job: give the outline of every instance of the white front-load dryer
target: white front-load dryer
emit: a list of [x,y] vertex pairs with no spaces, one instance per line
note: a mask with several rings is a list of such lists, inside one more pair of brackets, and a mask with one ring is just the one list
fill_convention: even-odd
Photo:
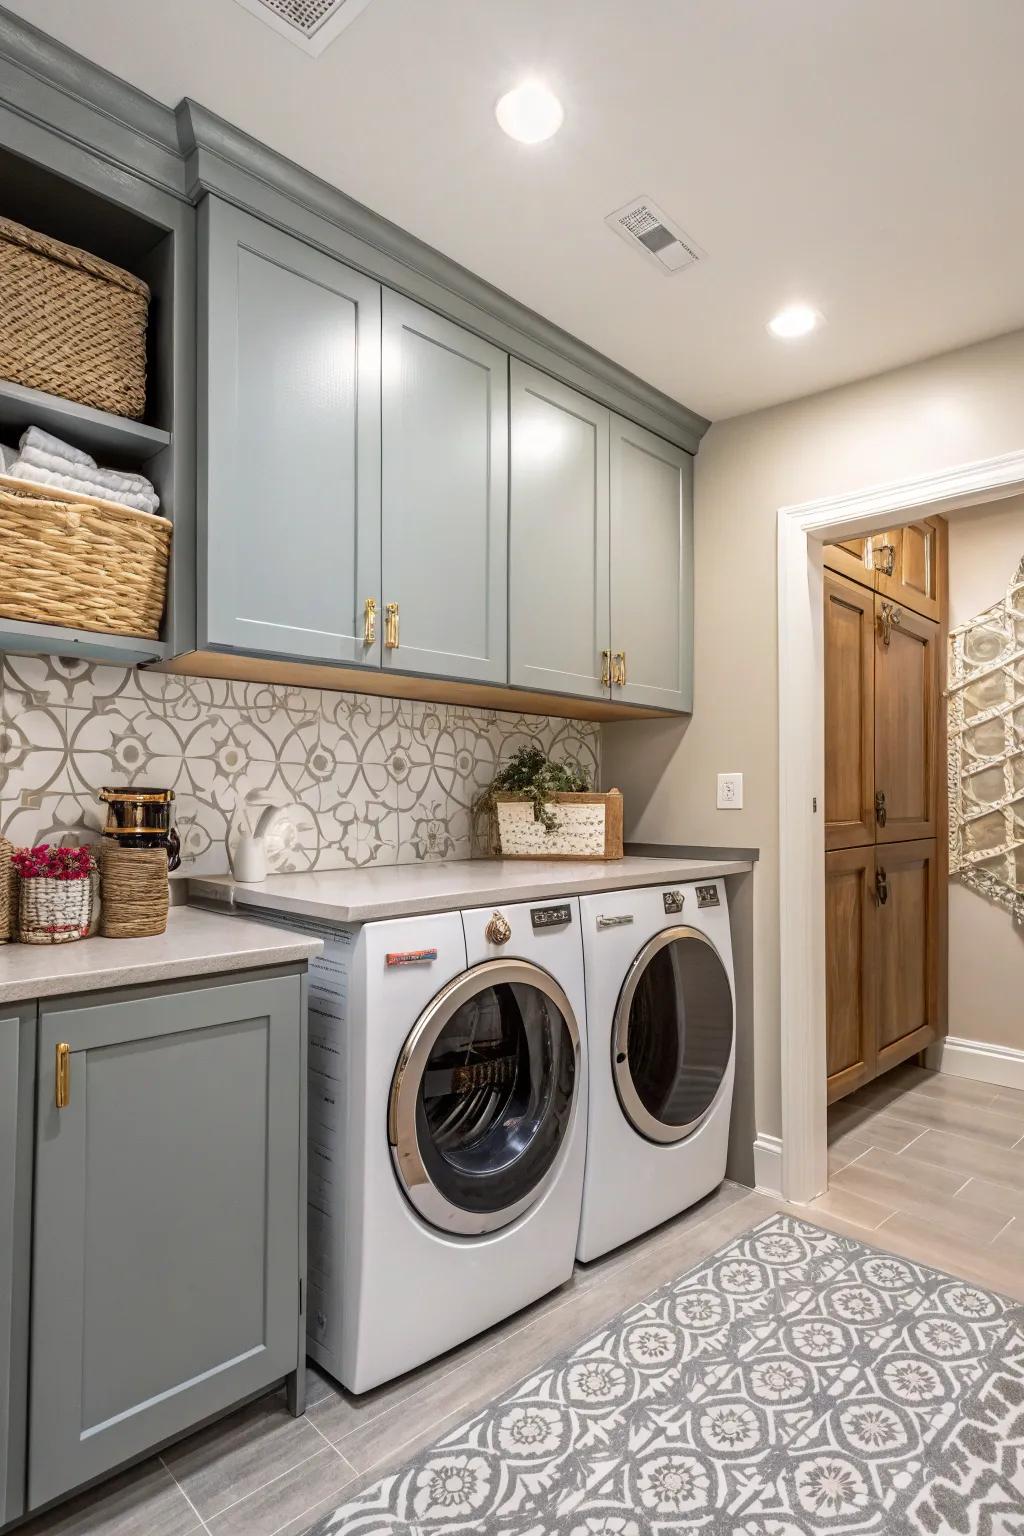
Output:
[[[573,1271],[584,1175],[588,1091],[583,968],[578,902],[568,899],[370,923],[350,930],[345,974],[330,984],[334,1011],[345,1013],[336,1065],[317,1048],[317,966],[313,965],[310,1005],[310,1155],[313,1168],[326,1119],[338,1127],[329,1189],[310,1181],[310,1296],[308,1336],[311,1356],[356,1393],[395,1377],[496,1323],[567,1280]],[[321,1103],[315,1079],[325,1058],[335,1077],[325,1084],[334,1105]],[[314,1202],[334,1202],[335,1220],[326,1223]]]
[[589,1132],[578,1257],[588,1261],[651,1229],[701,1199],[724,1179],[734,1072],[735,1024],[731,938],[724,883],[721,879],[677,886],[636,889],[580,898],[586,984],[590,1072]]

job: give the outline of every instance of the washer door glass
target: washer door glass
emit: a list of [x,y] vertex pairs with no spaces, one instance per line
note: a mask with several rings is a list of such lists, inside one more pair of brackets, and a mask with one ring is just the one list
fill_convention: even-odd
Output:
[[710,941],[694,929],[681,927],[660,932],[637,956],[622,988],[613,1031],[613,1073],[622,1108],[635,1128],[653,1141],[679,1141],[696,1129],[716,1098],[729,1064],[733,1038],[733,998],[724,964]]
[[569,1002],[557,984],[540,969],[516,961],[496,961],[466,973],[436,998],[412,1034],[397,1068],[392,1090],[391,1136],[398,1173],[415,1207],[433,1224],[448,1230],[477,1234],[505,1225],[530,1206],[547,1187],[571,1122],[576,1095],[579,1033]]

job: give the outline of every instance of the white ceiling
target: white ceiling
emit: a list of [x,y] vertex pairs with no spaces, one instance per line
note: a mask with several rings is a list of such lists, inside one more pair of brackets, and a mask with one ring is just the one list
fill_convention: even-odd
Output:
[[[375,0],[318,60],[299,51],[231,0],[3,0],[11,9],[171,106],[187,94],[403,226],[696,410],[716,419],[814,391],[1024,325],[1024,87],[1024,0]],[[640,193],[655,199],[708,254],[702,265],[666,278],[605,226],[604,216]],[[566,124],[553,141],[529,149],[504,137],[493,119],[494,100],[527,73],[542,75],[565,102]],[[799,344],[775,342],[763,329],[771,314],[796,299],[821,309],[827,325]]]

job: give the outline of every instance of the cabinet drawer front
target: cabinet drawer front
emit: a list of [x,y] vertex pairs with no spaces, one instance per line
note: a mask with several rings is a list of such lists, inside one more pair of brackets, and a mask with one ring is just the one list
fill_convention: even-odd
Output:
[[398,604],[398,647],[383,649],[384,666],[468,680],[505,683],[507,670],[508,362],[505,353],[449,321],[386,289],[383,296],[382,602]]
[[511,360],[510,609],[510,682],[527,687],[588,697],[609,697],[610,690],[601,655],[610,650],[609,589],[609,411],[525,364]]
[[[29,1488],[32,1508],[99,1474],[287,1374],[297,1363],[300,1122],[302,1095],[301,982],[293,976],[74,1008],[44,1008],[40,1020]],[[54,1052],[61,1041],[71,1046],[68,1106],[57,1109],[54,1095]]]
[[364,647],[362,621],[364,600],[379,597],[380,441],[380,286],[301,242],[209,197],[200,209],[200,346],[199,603],[200,644],[327,661],[378,663],[379,645]]

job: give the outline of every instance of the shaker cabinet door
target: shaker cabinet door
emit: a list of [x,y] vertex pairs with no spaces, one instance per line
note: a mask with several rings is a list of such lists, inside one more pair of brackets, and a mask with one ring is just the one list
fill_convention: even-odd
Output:
[[0,1528],[24,1513],[29,1340],[29,1283],[31,1260],[34,1083],[35,1070],[36,1003],[0,1009]]
[[934,1042],[944,1032],[940,1016],[941,998],[936,952],[940,939],[939,882],[939,851],[934,838],[876,847],[876,881],[879,899],[876,911],[877,976],[877,1071],[883,1073]]
[[[134,1457],[293,1372],[298,1364],[303,1073],[301,977],[287,975],[240,983],[42,1004],[39,1025],[29,1451],[29,1507],[38,1506]],[[65,1106],[55,1100],[57,1047],[68,1047]]]
[[693,604],[693,460],[686,451],[618,416],[612,416],[610,444],[610,499],[612,699],[626,703],[683,711],[692,710]]
[[511,362],[510,608],[510,683],[529,688],[592,698],[610,697],[609,534],[609,410],[514,358]]
[[906,607],[927,618],[937,621],[941,618],[942,596],[946,584],[945,565],[947,554],[948,526],[944,518],[939,517],[917,521],[887,532],[872,541],[876,588],[880,595]]
[[825,857],[826,1033],[827,1089],[830,1104],[875,1077],[877,1048],[876,1009],[877,1005],[875,855],[874,846],[828,852]]
[[875,601],[875,757],[876,841],[887,843],[935,836],[939,763],[939,736],[936,725],[940,689],[938,625],[876,594]]
[[875,842],[874,773],[874,676],[875,636],[874,597],[870,589],[826,571],[824,575],[824,610],[825,836],[827,849],[861,846]]
[[472,681],[505,683],[507,670],[508,355],[444,318],[387,289],[383,293],[382,468],[382,624],[384,667]]
[[380,597],[380,286],[331,257],[210,196],[200,206],[198,615],[200,646],[330,662],[380,664],[379,640],[364,644],[364,603]]

